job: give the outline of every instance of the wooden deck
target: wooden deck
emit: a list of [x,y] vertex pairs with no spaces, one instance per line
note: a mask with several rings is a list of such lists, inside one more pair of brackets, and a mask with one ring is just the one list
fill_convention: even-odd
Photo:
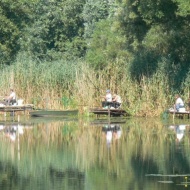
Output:
[[122,109],[109,109],[97,108],[93,108],[88,111],[91,113],[93,113],[97,115],[98,116],[102,115],[115,116],[126,116],[128,115],[126,111]]
[[12,112],[25,111],[29,111],[34,109],[34,105],[32,104],[23,104],[25,105],[20,105],[6,106],[0,106],[0,112]]
[[168,110],[168,113],[173,115],[173,118],[176,116],[180,118],[182,118],[187,117],[189,120],[190,116],[190,111],[178,111],[178,112],[174,110]]

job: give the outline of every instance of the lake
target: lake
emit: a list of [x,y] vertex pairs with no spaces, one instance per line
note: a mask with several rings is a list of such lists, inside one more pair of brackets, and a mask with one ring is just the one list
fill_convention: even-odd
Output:
[[39,118],[21,117],[19,122],[10,118],[0,122],[0,136],[1,140],[0,149],[0,189],[7,190],[19,190],[23,189],[32,190],[56,190],[60,189],[69,190],[140,190],[173,190],[190,189],[190,128],[188,120],[167,120],[139,118],[113,119],[109,122],[107,118],[97,120],[91,118],[85,119],[63,118],[59,119],[55,118]]

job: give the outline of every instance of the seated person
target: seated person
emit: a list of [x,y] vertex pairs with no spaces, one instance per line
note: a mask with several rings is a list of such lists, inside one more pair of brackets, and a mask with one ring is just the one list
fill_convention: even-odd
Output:
[[16,103],[16,94],[13,89],[10,89],[10,95],[6,97],[5,98],[6,105],[14,105],[12,104]]
[[102,107],[107,107],[112,105],[112,98],[111,91],[110,90],[106,90],[106,94],[104,97],[103,95],[104,101],[102,101]]
[[121,106],[122,100],[121,102],[121,97],[119,95],[115,94],[114,93],[113,98],[112,102],[113,100],[112,106],[115,108],[119,108]]
[[183,101],[178,94],[175,96],[176,100],[174,105],[174,109],[177,111],[179,111],[179,108],[184,108],[184,102]]

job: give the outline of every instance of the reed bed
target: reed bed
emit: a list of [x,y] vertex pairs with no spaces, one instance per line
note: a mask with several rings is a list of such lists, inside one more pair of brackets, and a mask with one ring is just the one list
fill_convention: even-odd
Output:
[[[170,89],[167,73],[158,69],[152,76],[141,76],[138,81],[132,77],[130,71],[130,64],[119,61],[111,62],[102,70],[94,70],[89,64],[82,61],[64,62],[66,61],[48,62],[40,63],[28,58],[29,59],[24,59],[24,55],[23,58],[18,58],[14,64],[8,67],[2,68],[0,78],[0,86],[2,95],[6,95],[9,91],[9,87],[13,87],[18,95],[18,98],[24,99],[24,103],[33,103],[38,108],[61,109],[79,109],[81,113],[87,112],[89,107],[101,107],[102,96],[105,95],[106,89],[110,89],[112,93],[118,93],[122,98],[122,107],[128,111],[132,115],[150,117],[159,116],[166,109],[172,106],[174,101],[173,97],[175,92]],[[189,94],[188,81],[190,80],[186,80],[183,85],[184,91],[183,97],[187,99]]]
[[78,92],[77,101],[82,103],[82,105],[86,105],[90,107],[101,106],[101,101],[106,89],[111,89],[112,93],[120,94],[122,98],[123,103],[122,104],[123,108],[127,110],[131,115],[142,116],[156,116],[160,115],[163,111],[171,105],[173,100],[172,95],[170,97],[170,92],[168,84],[167,77],[163,75],[159,72],[155,73],[152,77],[147,77],[143,76],[139,82],[134,80],[130,77],[129,68],[125,65],[119,64],[116,62],[109,65],[103,70],[99,71],[95,71],[90,68],[87,64],[85,65],[83,64],[77,72],[76,79],[76,89],[75,94],[77,94]]
[[2,90],[3,88],[2,94],[9,94],[9,87],[14,88],[18,96],[17,98],[23,98],[25,103],[34,103],[37,107],[46,108],[69,108],[74,106],[74,101],[72,91],[74,80],[73,70],[76,69],[74,63],[72,63],[68,66],[65,62],[49,63],[41,63],[39,64],[31,60],[27,61],[23,60],[18,60],[15,64],[10,67],[4,69],[1,76],[2,77],[1,86]]

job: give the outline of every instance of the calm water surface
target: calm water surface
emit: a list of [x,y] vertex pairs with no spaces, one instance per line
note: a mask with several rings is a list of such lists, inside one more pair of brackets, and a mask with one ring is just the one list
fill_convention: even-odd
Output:
[[67,190],[148,190],[173,190],[190,189],[190,148],[189,121],[182,120],[176,121],[161,121],[158,119],[140,119],[112,120],[108,124],[107,119],[101,120],[92,120],[87,121],[80,119],[71,119],[29,118],[21,118],[20,122],[9,120],[0,122],[0,136],[1,140],[0,149],[0,189],[7,190],[31,190],[56,190],[60,189]]

